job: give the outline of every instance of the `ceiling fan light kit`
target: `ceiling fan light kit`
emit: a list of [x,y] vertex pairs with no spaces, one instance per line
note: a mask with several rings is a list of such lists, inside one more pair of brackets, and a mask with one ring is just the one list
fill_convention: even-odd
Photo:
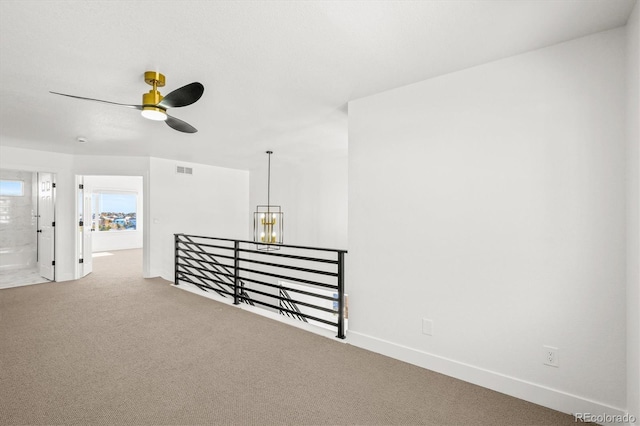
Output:
[[171,116],[167,114],[166,109],[172,107],[181,107],[190,105],[199,100],[204,91],[204,86],[198,82],[191,83],[173,91],[163,97],[158,90],[158,87],[164,87],[166,79],[164,75],[155,71],[148,71],[144,73],[144,81],[153,87],[148,93],[142,94],[142,105],[132,105],[66,94],[51,91],[50,93],[82,100],[87,100],[121,106],[134,109],[140,110],[143,117],[155,121],[164,121],[167,125],[175,130],[185,133],[194,133],[198,130],[189,124],[177,118]]
[[152,107],[143,107],[141,114],[143,117],[155,121],[163,121],[167,120],[167,115],[165,111],[160,108]]

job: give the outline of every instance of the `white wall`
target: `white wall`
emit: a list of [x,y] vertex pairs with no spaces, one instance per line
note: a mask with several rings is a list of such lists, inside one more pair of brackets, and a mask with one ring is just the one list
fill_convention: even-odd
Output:
[[143,247],[144,212],[143,199],[143,180],[142,176],[84,176],[84,190],[88,193],[93,193],[97,191],[107,191],[128,193],[137,195],[136,218],[136,229],[116,232],[94,232],[92,236],[92,251],[95,252],[139,248]]
[[[271,204],[280,205],[284,213],[284,244],[341,249],[347,249],[348,189],[348,159],[345,140],[345,148],[324,156],[310,155],[302,162],[292,162],[282,158],[286,153],[274,152],[271,159]],[[267,205],[267,157],[265,153],[264,166],[251,171],[250,211],[254,212],[257,205]],[[253,216],[249,219],[250,239],[253,239]]]
[[[150,158],[150,174],[152,184],[150,198],[150,220],[146,222],[146,227],[150,229],[151,238],[150,247],[152,261],[151,270],[152,276],[161,276],[169,281],[174,281],[174,234],[178,233],[225,238],[245,239],[249,237],[247,226],[249,219],[248,205],[249,201],[249,172],[157,158]],[[193,175],[176,174],[176,165],[193,167]]]
[[[349,103],[349,243],[347,283],[350,300],[349,342],[566,412],[610,412],[620,415],[626,405],[625,266],[625,30],[617,29],[446,75]],[[559,348],[559,369],[543,365],[543,344]],[[433,320],[433,336],[422,335],[422,318]]]
[[636,3],[634,10],[627,24],[627,93],[628,97],[627,112],[627,207],[627,311],[627,405],[629,413],[635,416],[637,420],[636,424],[640,424],[640,270],[640,241],[640,187],[639,183],[640,155],[640,107],[640,71],[640,5]]

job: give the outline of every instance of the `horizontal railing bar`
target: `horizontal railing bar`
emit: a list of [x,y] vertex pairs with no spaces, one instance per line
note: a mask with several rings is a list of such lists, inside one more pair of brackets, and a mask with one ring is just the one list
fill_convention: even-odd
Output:
[[322,295],[308,291],[300,290],[289,287],[279,285],[251,279],[247,278],[243,278],[243,281],[254,283],[267,286],[272,288],[276,288],[290,291],[319,298],[327,300],[331,300],[333,301],[338,300],[331,296]]
[[[181,263],[176,264],[179,266],[188,267],[201,271],[206,272],[208,272],[212,274],[219,275],[232,278],[234,277],[234,275],[229,273],[216,271],[208,269]],[[233,282],[229,283],[227,284],[233,286]]]
[[195,257],[190,253],[184,253],[182,254],[178,254],[176,257],[179,259],[187,260],[191,260],[195,262],[198,262],[209,265],[214,265],[233,269],[233,265],[224,264],[220,262],[215,259],[211,259]]
[[[177,265],[194,268],[199,270],[222,275],[228,277],[233,277],[233,274],[230,274],[228,270],[223,272],[216,270],[209,269],[192,265],[191,265],[187,263],[177,263]],[[194,259],[184,258],[181,257],[180,259],[183,260],[187,259],[192,260]],[[215,264],[207,263],[208,266],[217,265]],[[223,268],[219,268],[223,270],[225,269]]]
[[324,311],[329,313],[338,314],[338,311],[332,309],[319,306],[289,298],[283,296],[279,296],[274,295],[261,291],[248,287],[244,287],[245,292],[252,293],[261,294],[261,295],[273,298],[280,300],[289,301],[293,303],[319,310]]
[[[332,285],[304,279],[291,277],[286,276],[277,274],[269,273],[262,271],[255,270],[246,268],[238,268],[239,271],[241,271],[263,275],[284,279],[285,280],[299,282],[333,289],[337,289],[337,286]],[[242,277],[240,278],[244,279],[247,277]]]
[[[176,284],[182,283],[192,285],[204,291],[212,291],[225,298],[232,297],[234,305],[247,303],[253,306],[273,309],[282,315],[305,322],[319,322],[338,329],[337,338],[345,338],[344,301],[344,255],[348,250],[295,245],[262,243],[253,241],[175,233],[174,276]],[[331,319],[318,318],[319,313]],[[336,253],[336,257],[327,253]],[[335,273],[333,265],[337,266]],[[298,296],[303,296],[301,301]]]
[[297,316],[297,314],[292,314],[288,312],[278,312],[282,315],[284,315],[290,318],[292,318],[303,322],[308,323],[308,320],[305,318]]
[[[261,245],[270,245],[266,244],[248,240],[242,240],[222,238],[210,237],[193,235],[189,234],[174,234],[175,236],[180,237],[189,237],[196,238],[213,240],[238,242],[243,243]],[[277,244],[278,248],[279,247],[295,248],[319,251],[326,251],[347,253],[349,251],[342,249],[323,248],[313,247],[281,244]],[[255,251],[262,254],[263,252]],[[275,246],[276,244],[272,244]]]
[[[287,309],[294,310],[295,312],[302,313],[302,311],[294,304],[287,301],[280,301],[280,305],[284,306]],[[302,318],[300,319],[306,321],[306,319]],[[292,315],[293,314],[285,313],[288,315]]]
[[217,289],[212,287],[205,283],[198,283],[183,276],[182,277],[178,277],[183,281],[198,286],[202,286],[210,289],[213,291],[220,293],[226,294],[232,296],[233,296],[233,293],[223,289]]
[[229,258],[233,259],[235,257],[220,254],[213,252],[209,252],[202,250],[196,250],[189,248],[185,248],[179,247],[178,250],[179,251],[189,252],[196,253],[213,256],[217,256]]
[[[229,283],[215,279],[214,278],[196,274],[191,272],[178,269],[179,274],[191,276],[210,281],[217,284],[226,286],[230,287],[234,287],[234,283]],[[244,288],[244,282],[240,281],[242,290]],[[228,276],[225,274],[215,273],[213,274]],[[191,267],[195,269],[202,270],[201,268]],[[183,264],[179,264],[179,266],[186,266]],[[209,272],[209,270],[203,270]],[[194,282],[190,281],[190,282],[195,284]],[[232,292],[227,294],[233,294]]]
[[320,318],[315,317],[299,312],[283,308],[279,306],[271,304],[261,301],[252,299],[247,296],[240,295],[239,298],[242,299],[246,299],[250,300],[254,303],[269,307],[285,312],[300,316],[330,325],[337,327],[337,323],[333,322]]
[[[180,247],[179,251],[202,254],[206,255],[211,256],[219,257],[233,260],[235,258],[232,256],[230,256],[213,253],[203,252],[205,251],[189,250],[181,248]],[[218,262],[216,262],[206,261],[210,263],[214,263],[226,266],[231,266]],[[199,260],[204,261],[206,260],[199,259]],[[232,264],[231,267],[233,266]]]
[[[334,314],[338,314],[338,312],[332,309],[322,307],[290,298],[274,295],[254,289],[246,287],[242,287],[245,293],[253,293],[293,303]],[[185,273],[184,271],[179,271],[178,278],[182,281],[201,287],[207,288],[218,293],[222,293],[231,296],[235,295],[233,293],[221,288],[216,288],[212,287],[206,283],[199,283],[189,279],[188,276],[192,276],[217,283],[221,283],[207,277],[204,277],[194,274]],[[284,308],[278,306],[277,309],[285,311],[316,320],[323,321],[322,319]],[[255,303],[258,301],[245,296],[239,296]],[[276,307],[276,305],[267,305],[269,306]],[[334,323],[326,322],[330,325]]]
[[[228,265],[225,263],[218,262],[214,260],[206,259],[199,259],[196,257],[181,255],[177,255],[179,256],[175,256],[179,259],[187,259],[195,261],[193,262],[198,262],[205,263],[208,265],[217,265],[219,266],[233,269],[233,265]],[[190,253],[185,253],[188,254]]]
[[178,242],[186,245],[191,244],[199,246],[207,247],[216,248],[227,250],[232,250],[235,248],[231,247],[223,246],[208,244],[203,243],[199,243],[192,241],[178,240]]
[[[179,271],[195,275],[197,274],[185,269],[188,268],[194,269],[202,273],[208,272],[209,273],[226,285],[233,286],[233,282],[224,282],[222,278],[217,276],[227,277],[230,275],[223,273],[193,266],[189,265],[182,264],[178,264],[179,268],[178,269]],[[203,274],[202,277],[207,277],[207,275]]]
[[[210,286],[206,284],[200,283],[187,279],[184,277],[182,277],[181,281],[194,285],[200,288],[204,287],[209,289],[219,294],[223,297],[225,297],[224,295],[234,296],[234,293],[229,292],[221,289],[217,289]],[[242,302],[250,305],[254,302],[250,298],[247,300],[243,300]]]
[[199,259],[195,259],[190,257],[178,256],[176,261],[181,265],[192,266],[191,263],[197,264],[196,268],[197,267],[214,272],[222,271],[228,274],[232,272],[233,267],[229,267],[228,265],[217,263]]
[[233,287],[233,283],[226,283],[222,281],[218,280],[214,278],[200,275],[187,271],[179,270],[178,272],[184,275],[186,275],[196,277],[200,279],[209,281],[214,283],[219,284],[230,287]]
[[309,257],[293,255],[281,253],[269,252],[268,254],[262,251],[256,252],[255,250],[239,249],[239,252],[255,253],[260,254],[265,254],[269,256],[274,256],[302,260],[313,262],[327,263],[332,264],[337,264],[338,262],[337,260]]
[[298,267],[289,265],[285,265],[249,259],[241,258],[239,259],[241,262],[245,262],[281,268],[293,270],[310,273],[312,273],[329,276],[336,277],[339,275],[336,273],[305,268]]
[[229,256],[213,253],[202,251],[182,249],[182,248],[177,251],[182,252],[178,255],[180,256],[197,254],[203,257],[210,258],[205,261],[226,265],[216,260],[215,261],[215,257],[220,257],[228,259],[234,259],[234,256]]
[[212,287],[205,283],[197,283],[195,282],[190,280],[186,280],[185,277],[181,276],[179,272],[177,273],[176,274],[176,285],[179,285],[180,282],[188,282],[196,286],[202,290],[206,292],[207,290],[205,289],[209,289],[216,292],[219,292],[219,290]]

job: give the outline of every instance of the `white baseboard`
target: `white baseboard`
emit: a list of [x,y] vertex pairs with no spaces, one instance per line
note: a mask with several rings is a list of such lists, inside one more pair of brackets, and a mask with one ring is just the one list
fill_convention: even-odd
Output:
[[347,335],[347,343],[424,368],[505,394],[568,414],[581,413],[590,413],[594,415],[624,416],[626,410],[547,387],[450,359],[442,357],[350,330]]
[[61,282],[75,280],[76,278],[73,273],[59,273],[61,274],[56,274],[55,278],[55,282]]

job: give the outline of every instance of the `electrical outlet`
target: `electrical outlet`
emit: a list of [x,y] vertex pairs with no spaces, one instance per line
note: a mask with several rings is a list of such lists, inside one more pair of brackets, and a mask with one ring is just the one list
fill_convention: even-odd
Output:
[[543,363],[546,365],[554,367],[559,367],[559,362],[558,355],[559,351],[558,348],[544,345],[546,346],[543,346],[544,352],[544,359]]
[[426,335],[432,336],[433,334],[433,321],[429,319],[423,317],[422,322],[422,333]]

